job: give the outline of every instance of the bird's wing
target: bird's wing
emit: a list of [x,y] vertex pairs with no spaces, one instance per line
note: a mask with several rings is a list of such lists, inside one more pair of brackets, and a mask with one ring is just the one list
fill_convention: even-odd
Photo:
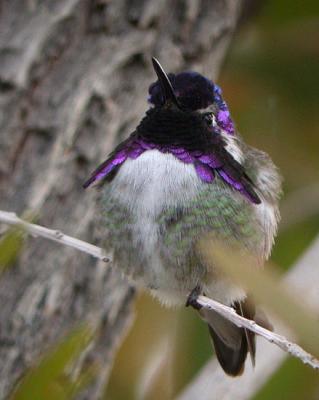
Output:
[[114,174],[123,163],[129,158],[136,158],[146,150],[146,149],[139,145],[136,139],[135,132],[130,137],[119,144],[104,162],[97,167],[93,172],[90,177],[83,185],[84,189],[88,187],[95,182],[105,181],[109,177],[113,178]]
[[227,149],[226,143],[222,137],[218,134],[212,136],[210,145],[206,154],[198,159],[198,160],[214,169],[222,179],[226,183],[236,190],[240,192],[254,204],[260,204],[261,200],[256,192],[256,188],[253,182],[247,173],[246,168],[236,160],[233,156]]

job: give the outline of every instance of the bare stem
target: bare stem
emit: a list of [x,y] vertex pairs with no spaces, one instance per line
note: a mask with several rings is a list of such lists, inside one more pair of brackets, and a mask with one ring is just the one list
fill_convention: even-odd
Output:
[[[315,369],[319,369],[319,361],[315,357],[308,353],[298,345],[292,342],[288,341],[285,337],[272,332],[258,325],[255,321],[249,320],[237,314],[233,308],[224,305],[204,296],[198,296],[196,301],[201,307],[214,310],[227,319],[239,327],[244,327],[261,336],[271,343],[273,343],[286,352],[298,358]],[[69,246],[86,253],[98,259],[108,263],[112,261],[111,255],[105,254],[101,248],[67,235],[58,230],[49,229],[39,225],[27,222],[18,217],[15,213],[10,212],[0,211],[0,222],[10,225],[20,225],[24,230],[32,235],[46,238],[64,245]]]
[[205,296],[198,296],[196,301],[201,307],[215,311],[236,325],[236,326],[245,328],[253,332],[262,337],[271,343],[273,343],[286,352],[300,359],[304,363],[315,369],[319,369],[319,360],[307,352],[298,345],[288,340],[283,336],[270,331],[262,326],[258,325],[255,321],[247,319],[241,316],[232,308],[215,301]]
[[20,226],[27,232],[34,236],[39,236],[59,243],[67,246],[72,247],[78,250],[86,253],[102,261],[107,263],[111,262],[111,255],[105,253],[101,248],[86,242],[67,235],[58,230],[53,230],[36,224],[30,223],[19,218],[16,214],[12,212],[0,211],[0,222],[10,225],[16,225]]

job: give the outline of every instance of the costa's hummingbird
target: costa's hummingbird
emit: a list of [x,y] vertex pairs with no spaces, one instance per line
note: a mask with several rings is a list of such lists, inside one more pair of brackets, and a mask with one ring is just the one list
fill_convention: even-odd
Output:
[[[185,72],[167,75],[157,60],[152,58],[153,66],[158,78],[149,88],[149,99],[150,107],[136,129],[127,139],[120,143],[104,162],[95,170],[84,186],[97,182],[100,189],[100,223],[105,229],[104,248],[113,251],[113,263],[137,285],[145,287],[165,305],[184,305],[188,296],[194,289],[224,304],[233,306],[238,312],[249,318],[254,318],[254,308],[249,306],[245,292],[222,277],[215,267],[206,263],[197,245],[199,238],[208,233],[212,238],[212,243],[222,241],[231,249],[235,246],[245,249],[256,259],[256,265],[261,263],[269,256],[279,220],[278,200],[281,189],[281,180],[276,167],[267,154],[245,144],[236,130],[227,105],[223,99],[220,87],[197,72]],[[242,372],[248,351],[254,361],[255,349],[254,336],[226,320],[213,311],[201,309],[200,314],[207,322],[219,362],[226,373],[235,376]]]

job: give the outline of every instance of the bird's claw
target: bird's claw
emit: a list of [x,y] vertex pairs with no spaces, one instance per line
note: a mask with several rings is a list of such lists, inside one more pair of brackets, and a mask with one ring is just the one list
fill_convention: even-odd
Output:
[[197,310],[199,310],[203,307],[197,302],[198,297],[201,293],[201,291],[202,291],[200,286],[196,286],[190,293],[187,299],[186,303],[186,307],[190,306]]

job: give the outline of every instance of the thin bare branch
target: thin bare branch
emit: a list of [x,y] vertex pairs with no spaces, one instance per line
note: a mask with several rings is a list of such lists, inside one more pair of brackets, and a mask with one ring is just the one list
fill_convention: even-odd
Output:
[[36,237],[38,236],[43,237],[52,241],[74,248],[78,250],[86,253],[104,262],[109,263],[111,262],[111,255],[107,254],[100,248],[96,246],[86,242],[67,235],[63,233],[59,230],[55,230],[44,227],[36,224],[30,223],[20,218],[13,212],[0,211],[0,222],[10,225],[17,225],[23,228],[27,232]]
[[[270,331],[258,325],[255,321],[249,320],[237,314],[233,308],[224,305],[204,296],[200,296],[195,300],[200,306],[207,309],[211,309],[217,312],[239,327],[244,327],[261,336],[271,343],[276,345],[286,352],[300,359],[303,363],[307,364],[315,369],[319,369],[319,360],[307,352],[297,344],[289,341],[283,336]],[[69,246],[86,253],[105,262],[111,262],[111,256],[105,254],[101,248],[67,235],[58,230],[54,230],[38,225],[30,223],[21,219],[14,213],[10,212],[0,211],[0,221],[9,225],[19,225],[26,231],[35,236],[40,236],[67,246]]]
[[215,311],[239,327],[243,327],[261,336],[268,341],[276,345],[288,353],[300,359],[304,363],[315,369],[319,369],[319,360],[307,352],[298,345],[288,340],[283,336],[270,331],[257,324],[256,322],[245,318],[236,313],[236,311],[232,308],[222,304],[204,296],[198,296],[196,301],[201,307]]
[[[247,400],[253,398],[255,395],[282,364],[287,357],[287,353],[280,350],[266,341],[258,340],[256,360],[258,360],[254,369],[249,363],[246,363],[244,375],[237,379],[225,375],[215,359],[208,362],[199,373],[187,386],[180,394],[176,400],[190,400],[196,397],[202,400],[218,400],[222,398],[241,400]],[[319,293],[317,284],[319,277],[318,261],[319,247],[319,235],[297,262],[293,265],[285,276],[283,280],[287,287],[293,288],[299,293],[307,293],[307,298],[313,307],[315,311],[319,311]],[[271,317],[271,321],[278,331],[287,336],[291,334],[283,324],[267,311],[267,315]]]

